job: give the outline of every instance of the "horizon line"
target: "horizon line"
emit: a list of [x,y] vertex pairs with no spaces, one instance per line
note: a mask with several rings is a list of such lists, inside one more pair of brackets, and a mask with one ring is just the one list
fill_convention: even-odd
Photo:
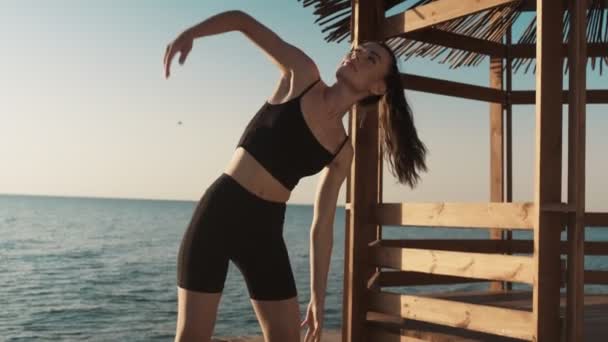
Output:
[[[177,199],[155,198],[121,197],[93,196],[81,195],[68,195],[46,194],[22,193],[6,193],[0,192],[0,196],[13,197],[42,197],[53,198],[76,199],[88,199],[111,200],[118,200],[141,201],[150,201],[173,202],[189,202],[196,203],[200,200]],[[292,205],[311,206],[315,204],[309,203],[287,202],[287,205]],[[337,204],[337,207],[344,207],[344,205]]]

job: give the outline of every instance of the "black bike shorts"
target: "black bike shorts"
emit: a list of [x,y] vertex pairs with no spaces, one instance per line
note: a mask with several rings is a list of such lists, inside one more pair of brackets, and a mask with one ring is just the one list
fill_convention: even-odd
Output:
[[258,300],[281,300],[295,297],[297,292],[288,254],[283,237],[283,227],[286,207],[286,203],[274,202],[263,199],[249,191],[228,175],[224,173],[208,187],[195,209],[189,225],[183,236],[179,250],[177,265],[177,283],[180,288],[200,292],[217,293],[223,290],[230,259],[244,275],[250,298]]

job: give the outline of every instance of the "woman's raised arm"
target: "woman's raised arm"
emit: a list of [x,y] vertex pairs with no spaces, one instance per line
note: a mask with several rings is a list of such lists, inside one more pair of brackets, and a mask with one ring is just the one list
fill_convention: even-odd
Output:
[[240,31],[253,42],[264,51],[271,60],[280,70],[283,75],[288,74],[293,71],[298,70],[306,71],[311,70],[310,67],[314,67],[314,63],[311,58],[298,48],[286,42],[282,39],[273,31],[245,12],[238,10],[234,10],[221,13],[213,16],[186,30],[182,33],[171,43],[167,46],[164,59],[165,69],[165,77],[170,76],[170,68],[171,62],[176,53],[180,51],[180,56],[179,63],[183,64],[192,47],[192,41],[197,38],[232,31]]

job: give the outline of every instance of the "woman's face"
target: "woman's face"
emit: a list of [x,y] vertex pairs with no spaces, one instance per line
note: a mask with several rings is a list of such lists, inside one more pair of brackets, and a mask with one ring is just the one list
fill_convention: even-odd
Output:
[[367,42],[351,50],[341,61],[336,72],[337,81],[346,83],[358,91],[363,91],[367,90],[373,93],[380,91],[380,95],[384,90],[384,78],[387,73],[392,62],[392,57],[386,49],[377,43],[373,42]]

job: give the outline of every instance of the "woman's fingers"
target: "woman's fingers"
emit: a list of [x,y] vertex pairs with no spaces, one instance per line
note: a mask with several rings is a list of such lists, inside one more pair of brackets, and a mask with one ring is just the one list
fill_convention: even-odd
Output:
[[169,77],[170,75],[170,69],[172,61],[174,57],[178,50],[176,48],[175,42],[172,42],[174,43],[169,44],[166,51],[165,62],[165,77]]
[[169,77],[170,73],[170,67],[173,56],[175,52],[174,52],[173,48],[173,44],[170,44],[167,48],[164,64],[165,64],[165,76],[166,78]]
[[180,56],[179,61],[180,65],[183,65],[189,52],[189,50],[185,49],[181,51],[180,52]]
[[304,342],[310,342],[311,340],[311,331],[313,331],[309,328],[310,329],[307,329],[304,339]]

